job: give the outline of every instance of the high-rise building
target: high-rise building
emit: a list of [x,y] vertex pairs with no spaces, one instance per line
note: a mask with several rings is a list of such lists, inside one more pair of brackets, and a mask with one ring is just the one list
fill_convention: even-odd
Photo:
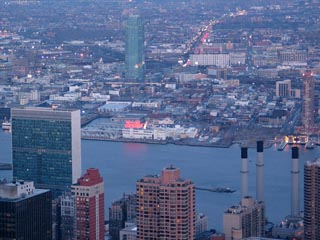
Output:
[[36,188],[49,189],[53,192],[54,198],[66,190],[70,188],[73,183],[76,183],[81,174],[81,164],[80,111],[56,110],[49,108],[37,108],[12,109],[11,118],[12,116],[12,147],[13,169],[13,179],[23,179],[34,182]]
[[0,185],[0,239],[32,239],[51,240],[52,238],[51,205],[51,193],[49,190],[37,189],[34,188],[33,182],[27,182],[19,181],[21,182],[4,183]]
[[302,104],[302,121],[305,133],[310,134],[314,125],[314,93],[315,85],[312,72],[310,71],[306,71],[303,75],[303,90],[302,95],[303,99]]
[[225,235],[225,240],[239,240],[244,238],[253,236],[258,237],[264,237],[265,215],[265,207],[264,202],[260,202],[254,201],[253,197],[247,196],[242,199],[240,205],[233,206],[226,210],[223,216],[223,228]]
[[137,239],[140,240],[146,239],[151,240],[163,239],[164,240],[173,240],[177,239],[182,240],[193,240],[195,236],[195,193],[193,181],[181,178],[179,169],[170,166],[162,171],[161,176],[156,175],[148,175],[137,181],[136,185],[137,189]]
[[135,194],[129,195],[124,194],[124,195],[120,200],[113,202],[110,208],[109,209],[109,233],[113,240],[118,240],[120,235],[120,230],[124,228],[125,226],[126,221],[131,222],[131,223],[135,222],[136,212],[136,196]]
[[66,240],[74,240],[76,235],[76,215],[75,200],[74,196],[72,196],[69,191],[68,193],[64,193],[60,198],[60,209],[61,223],[60,227],[61,235],[61,239]]
[[320,239],[320,194],[319,196],[320,190],[320,159],[316,159],[315,161],[309,161],[305,163],[304,168],[304,240],[311,240]]
[[89,168],[86,172],[78,181],[77,184],[72,185],[72,194],[75,198],[76,216],[76,235],[78,240],[94,239],[99,240],[104,240],[104,183],[102,178],[99,173],[98,169]]
[[57,198],[53,200],[52,209],[53,232],[53,240],[72,240],[76,239],[76,216],[75,197],[70,192],[66,192],[61,195]]
[[144,71],[145,67],[144,56],[144,26],[140,16],[136,15],[130,15],[127,20],[125,28],[126,34],[125,56],[125,60],[126,70],[125,76],[127,80],[142,81],[144,80]]

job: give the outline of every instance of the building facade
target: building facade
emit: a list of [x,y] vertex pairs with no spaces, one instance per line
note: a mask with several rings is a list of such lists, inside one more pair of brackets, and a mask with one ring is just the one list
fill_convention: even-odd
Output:
[[283,97],[291,97],[291,80],[284,80],[282,81],[277,81],[276,84],[276,96]]
[[0,184],[0,239],[34,239],[51,240],[52,238],[51,205],[51,193],[49,190],[37,189],[34,188],[33,182],[27,182],[19,181],[21,182],[16,182]]
[[144,27],[143,23],[141,19],[138,15],[130,15],[126,23],[126,36],[125,55],[125,59],[126,71],[125,76],[127,80],[144,81],[144,71],[145,67],[144,56]]
[[146,176],[136,182],[137,191],[137,239],[140,240],[146,239],[153,240],[159,239],[168,240],[180,239],[181,240],[193,240],[195,236],[195,195],[194,184],[189,180],[185,180],[180,177],[180,169],[178,169],[171,166],[162,171],[161,176]]
[[225,240],[238,240],[249,237],[263,237],[265,229],[265,207],[264,202],[260,202],[254,201],[253,197],[247,196],[242,199],[240,205],[230,207],[227,211],[224,212],[223,217],[223,231],[225,234]]
[[75,198],[70,193],[68,193],[63,194],[60,198],[60,203],[61,209],[60,207],[61,221],[60,229],[61,233],[61,239],[66,240],[74,240],[76,236],[76,217]]
[[195,227],[195,235],[197,236],[204,232],[206,232],[208,229],[208,217],[202,213],[198,213],[196,214]]
[[126,224],[125,228],[124,228],[121,230],[119,236],[120,234],[120,240],[136,240],[137,238],[137,226],[135,224],[131,223],[127,224]]
[[190,58],[191,66],[215,66],[224,68],[230,66],[230,55],[228,54],[190,54]]
[[305,163],[304,168],[304,239],[309,240],[320,239],[320,195],[319,197],[320,189],[320,159],[316,159],[315,161],[309,161]]
[[81,144],[80,111],[55,110],[50,108],[26,108],[22,109],[12,109],[11,118],[12,116],[12,147],[13,169],[13,179],[23,179],[34,182],[36,188],[49,189],[53,192],[54,198],[70,188],[73,183],[75,183],[81,174]]
[[110,208],[109,209],[109,233],[113,240],[118,240],[120,235],[120,230],[124,228],[125,226],[126,221],[131,222],[131,223],[135,222],[136,214],[136,196],[135,194],[129,195],[125,195],[124,193],[124,195],[120,200],[113,202]]
[[72,185],[72,194],[75,198],[76,216],[76,235],[78,240],[85,240],[89,239],[102,240],[104,239],[104,183],[102,178],[99,173],[98,169],[89,168],[86,172],[78,181],[77,184]]

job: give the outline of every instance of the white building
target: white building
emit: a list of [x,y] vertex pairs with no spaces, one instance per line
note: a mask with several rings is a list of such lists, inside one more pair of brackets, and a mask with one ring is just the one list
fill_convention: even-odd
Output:
[[120,240],[136,240],[137,236],[137,226],[135,224],[131,223],[129,225],[127,222],[125,228],[120,231]]
[[191,54],[190,56],[191,66],[212,66],[225,67],[230,66],[230,55],[228,54]]
[[204,232],[208,230],[208,217],[202,213],[197,213],[195,221],[195,235],[197,235]]
[[135,129],[129,128],[131,129],[124,129],[126,128],[122,129],[122,137],[128,139],[134,139],[149,140],[153,140],[154,138],[154,130],[146,129]]

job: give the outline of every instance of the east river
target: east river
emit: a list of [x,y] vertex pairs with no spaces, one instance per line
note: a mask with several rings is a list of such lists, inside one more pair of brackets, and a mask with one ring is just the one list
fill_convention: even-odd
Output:
[[[91,167],[99,169],[103,177],[105,185],[105,195],[106,219],[111,202],[122,197],[123,193],[135,193],[135,181],[145,175],[152,174],[159,174],[163,168],[171,164],[181,169],[182,177],[191,179],[198,187],[229,187],[238,191],[234,193],[216,193],[196,190],[196,210],[207,215],[209,219],[209,227],[222,230],[222,216],[225,209],[239,202],[241,181],[240,172],[240,147],[236,145],[228,148],[193,147],[187,146],[125,143],[117,142],[82,140],[82,172]],[[288,145],[284,151],[278,152],[275,146],[264,150],[264,191],[266,206],[266,215],[270,221],[277,223],[290,213],[290,188],[291,150]],[[306,150],[301,145],[300,150],[300,195],[301,211],[303,207],[303,165],[305,161],[314,159],[320,154],[317,147],[313,150]],[[11,135],[0,131],[0,162],[5,163],[11,162]],[[255,171],[256,149],[249,149],[249,194],[255,197]],[[0,171],[0,178],[12,179],[12,171]]]

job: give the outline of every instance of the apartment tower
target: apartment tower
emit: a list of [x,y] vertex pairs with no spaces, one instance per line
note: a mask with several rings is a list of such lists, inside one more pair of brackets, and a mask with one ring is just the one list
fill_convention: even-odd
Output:
[[195,192],[194,185],[192,181],[181,178],[179,169],[170,166],[170,167],[163,169],[161,176],[155,175],[148,175],[137,181],[136,185],[137,189],[137,239],[142,240],[146,239],[151,240],[156,240],[160,239],[167,240],[193,240],[195,236]]
[[320,159],[316,159],[315,161],[309,161],[305,163],[304,168],[304,232],[304,240],[311,240],[320,239],[320,194],[319,196],[320,190]]
[[104,238],[104,183],[102,178],[99,173],[98,169],[89,168],[86,172],[78,181],[77,184],[72,185],[72,194],[75,198],[76,218],[76,235],[78,240],[84,240],[88,239],[103,240]]
[[50,189],[53,193],[53,198],[57,197],[70,188],[73,183],[76,183],[81,174],[81,163],[80,110],[73,111],[67,110],[56,110],[49,108],[39,108],[34,108],[12,109],[11,118],[12,116],[12,147],[13,169],[13,179],[23,179],[27,181],[34,181],[35,188]]

